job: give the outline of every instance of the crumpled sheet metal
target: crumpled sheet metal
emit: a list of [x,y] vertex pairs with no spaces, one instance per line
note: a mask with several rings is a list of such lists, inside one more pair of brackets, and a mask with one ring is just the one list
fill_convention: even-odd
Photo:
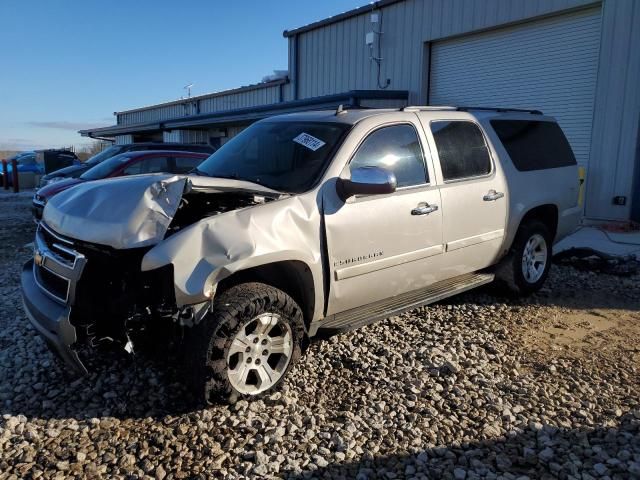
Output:
[[162,240],[177,209],[184,190],[187,177],[167,174],[134,176],[86,182],[54,196],[47,204],[43,213],[43,221],[60,234],[83,241],[110,246],[116,249],[144,247],[156,244]]
[[232,211],[204,219],[165,240],[147,252],[142,261],[142,270],[147,271],[173,263],[176,300],[179,306],[198,303],[208,300],[214,295],[217,283],[235,272],[257,266],[280,261],[302,261],[309,267],[313,275],[316,294],[316,311],[323,305],[322,292],[322,273],[320,235],[318,228],[320,221],[317,205],[304,205],[302,196],[293,196],[244,209]]

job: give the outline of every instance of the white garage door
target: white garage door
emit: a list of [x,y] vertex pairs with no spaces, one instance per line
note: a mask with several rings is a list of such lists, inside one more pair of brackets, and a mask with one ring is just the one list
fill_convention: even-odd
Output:
[[499,106],[542,110],[546,114],[556,117],[566,134],[580,165],[588,166],[600,36],[600,8],[558,16],[484,33],[475,34],[433,44],[432,49],[429,101],[430,105]]

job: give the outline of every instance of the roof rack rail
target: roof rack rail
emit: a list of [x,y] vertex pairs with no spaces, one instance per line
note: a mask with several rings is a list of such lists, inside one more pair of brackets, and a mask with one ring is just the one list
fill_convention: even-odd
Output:
[[543,111],[532,109],[504,108],[506,107],[481,107],[463,106],[459,106],[455,109],[458,111],[463,111],[476,110],[485,111],[508,112],[521,112],[539,115],[543,115]]
[[412,105],[408,105],[401,108],[400,111],[408,112],[425,111],[431,111],[450,110],[454,110],[454,111],[458,108],[454,106],[426,106]]

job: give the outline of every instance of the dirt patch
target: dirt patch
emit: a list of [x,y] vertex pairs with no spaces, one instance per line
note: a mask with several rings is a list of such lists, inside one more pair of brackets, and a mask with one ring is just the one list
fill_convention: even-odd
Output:
[[600,308],[570,308],[546,307],[540,311],[536,321],[526,326],[523,335],[525,348],[540,355],[546,355],[550,359],[555,357],[584,358],[606,356],[612,358],[625,359],[635,362],[640,361],[640,306],[638,300],[613,296],[608,292],[589,292],[589,299],[585,303],[592,305],[600,305]]

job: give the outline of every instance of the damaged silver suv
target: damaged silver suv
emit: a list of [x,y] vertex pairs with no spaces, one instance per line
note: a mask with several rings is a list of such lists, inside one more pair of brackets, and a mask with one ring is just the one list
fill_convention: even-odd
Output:
[[34,257],[22,270],[23,299],[27,316],[56,353],[77,372],[86,372],[79,354],[108,340],[130,350],[156,326],[169,325],[176,330],[186,357],[185,372],[199,396],[206,401],[263,395],[278,386],[299,356],[306,340],[322,330],[347,330],[498,280],[518,295],[540,290],[550,267],[552,244],[574,230],[581,213],[576,161],[562,130],[553,119],[534,111],[440,107],[407,107],[397,110],[316,111],[272,117],[252,125],[215,152],[190,175],[138,175],[83,184],[55,196],[46,206],[36,236]]

